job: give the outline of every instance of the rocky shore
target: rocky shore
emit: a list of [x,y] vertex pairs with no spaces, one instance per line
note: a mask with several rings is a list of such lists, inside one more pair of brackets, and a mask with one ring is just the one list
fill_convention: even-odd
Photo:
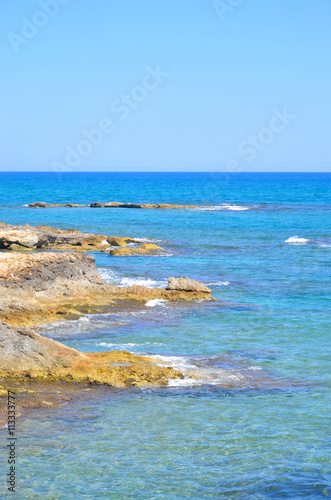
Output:
[[[157,365],[155,361],[148,357],[134,355],[124,351],[116,351],[96,353],[83,353],[40,335],[29,328],[33,325],[39,325],[64,320],[73,320],[89,313],[102,313],[144,304],[151,300],[158,299],[173,301],[213,300],[210,289],[203,284],[185,277],[181,278],[169,277],[167,288],[151,288],[135,285],[125,288],[112,285],[104,281],[97,271],[94,257],[84,252],[105,250],[116,255],[126,255],[133,250],[136,255],[162,251],[161,247],[151,244],[127,248],[129,244],[144,243],[130,238],[82,233],[74,229],[64,230],[43,226],[13,226],[0,223],[0,397],[5,396],[8,388],[13,387],[22,394],[22,411],[27,408],[46,407],[60,404],[62,389],[55,394],[47,389],[47,384],[60,384],[106,385],[116,387],[166,385],[170,379],[183,378],[182,373],[171,367]],[[25,388],[27,382],[46,385],[41,387]],[[4,410],[0,405],[0,425],[4,420]]]
[[15,325],[32,325],[57,321],[61,319],[75,319],[87,312],[92,312],[96,309],[130,301],[134,301],[144,303],[152,299],[161,299],[169,301],[211,300],[211,290],[197,282],[189,283],[186,289],[181,286],[176,287],[172,285],[166,289],[156,288],[134,285],[127,288],[118,287],[104,282],[96,269],[94,257],[87,254],[63,252],[64,253],[42,252],[30,254],[18,252],[2,252],[0,256],[0,319]]
[[43,381],[58,381],[94,384],[103,384],[117,387],[159,385],[166,385],[169,379],[184,377],[180,372],[169,367],[163,367],[156,365],[152,359],[145,356],[134,355],[125,351],[115,351],[96,353],[84,353],[68,347],[61,343],[45,337],[26,327],[13,327],[0,320],[0,379],[5,380],[18,379],[25,379]]
[[4,426],[7,420],[6,402],[8,388],[17,395],[16,418],[34,408],[50,408],[82,396],[85,387],[104,385],[118,388],[131,387],[166,386],[170,380],[184,377],[180,371],[170,367],[158,366],[153,359],[145,356],[134,355],[125,351],[116,351],[96,353],[84,353],[68,347],[61,343],[44,337],[27,327],[13,327],[0,320],[0,427]]
[[[102,235],[81,232],[74,229],[63,230],[46,226],[40,226],[36,227],[28,225],[22,226],[16,226],[0,223],[0,250],[23,251],[27,252],[35,250],[73,250],[77,252],[85,252],[98,251],[107,252],[113,255],[148,255],[158,253],[165,250],[157,245],[149,244],[145,244],[140,240],[128,237],[122,237]],[[117,247],[127,247],[129,244],[136,245],[129,248],[120,249]]]

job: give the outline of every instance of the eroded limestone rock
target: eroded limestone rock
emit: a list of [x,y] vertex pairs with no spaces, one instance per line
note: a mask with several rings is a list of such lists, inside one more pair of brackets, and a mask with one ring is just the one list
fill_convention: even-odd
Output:
[[211,289],[209,288],[201,282],[197,281],[191,279],[186,276],[177,278],[175,277],[168,277],[168,283],[167,290],[173,290],[193,292],[211,293]]
[[149,243],[147,243],[138,247],[122,248],[111,249],[110,254],[114,256],[119,256],[142,255],[151,255],[159,253],[165,250],[161,247],[157,245]]

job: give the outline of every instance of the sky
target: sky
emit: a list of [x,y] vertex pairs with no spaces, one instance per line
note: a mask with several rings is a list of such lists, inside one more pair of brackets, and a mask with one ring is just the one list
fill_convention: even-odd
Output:
[[331,63],[331,2],[327,0],[276,0],[93,0],[16,0],[1,2],[0,53],[1,69],[0,170],[5,171],[273,171],[330,172]]

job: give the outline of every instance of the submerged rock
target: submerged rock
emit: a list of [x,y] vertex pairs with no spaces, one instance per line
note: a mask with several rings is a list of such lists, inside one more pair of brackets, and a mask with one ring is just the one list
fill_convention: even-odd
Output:
[[165,250],[161,247],[151,243],[147,243],[138,247],[124,248],[118,248],[110,250],[110,254],[114,256],[118,256],[141,255],[152,255],[163,251]]
[[174,277],[168,277],[168,284],[167,289],[170,290],[187,291],[194,292],[211,293],[211,289],[209,288],[201,282],[190,279],[186,276],[178,278]]

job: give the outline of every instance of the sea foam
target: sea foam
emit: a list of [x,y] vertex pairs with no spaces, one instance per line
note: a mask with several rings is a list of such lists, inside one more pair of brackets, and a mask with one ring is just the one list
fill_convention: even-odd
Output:
[[297,236],[293,236],[295,237],[291,237],[286,240],[285,239],[285,243],[294,244],[305,244],[309,242],[311,240],[304,238],[300,238]]

